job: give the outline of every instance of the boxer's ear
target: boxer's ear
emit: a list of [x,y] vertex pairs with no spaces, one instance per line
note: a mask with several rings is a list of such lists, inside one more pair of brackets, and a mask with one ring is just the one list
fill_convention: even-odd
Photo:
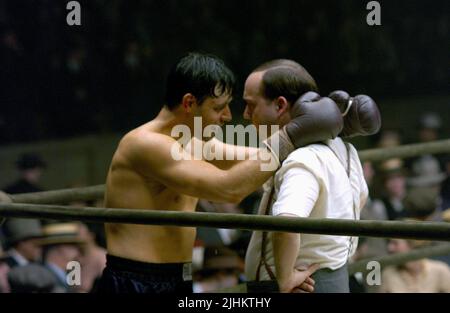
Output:
[[191,112],[193,108],[193,107],[197,102],[196,97],[190,93],[188,93],[183,96],[181,104],[185,112]]

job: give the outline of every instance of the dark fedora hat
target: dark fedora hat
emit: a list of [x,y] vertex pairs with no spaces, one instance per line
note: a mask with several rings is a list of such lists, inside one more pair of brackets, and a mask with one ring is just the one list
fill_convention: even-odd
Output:
[[39,155],[31,153],[27,153],[20,156],[16,163],[17,168],[21,170],[31,169],[38,168],[45,168],[46,164]]
[[8,218],[2,226],[3,232],[6,239],[5,241],[7,248],[8,248],[22,241],[32,239],[38,239],[43,237],[42,229],[39,220],[34,219],[16,218]]

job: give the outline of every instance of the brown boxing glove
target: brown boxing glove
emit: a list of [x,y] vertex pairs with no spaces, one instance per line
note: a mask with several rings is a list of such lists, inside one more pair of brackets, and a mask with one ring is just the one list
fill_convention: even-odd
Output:
[[358,95],[354,97],[350,97],[348,93],[344,91],[334,91],[328,96],[336,102],[344,118],[344,127],[339,136],[344,137],[367,136],[375,134],[378,132],[381,126],[381,116],[378,108],[373,99],[366,95]]
[[291,107],[291,121],[264,142],[269,149],[277,156],[280,164],[295,149],[310,144],[324,141],[335,138],[343,130],[343,122],[342,115],[334,101],[329,98],[321,98],[316,92],[307,92],[298,99]]

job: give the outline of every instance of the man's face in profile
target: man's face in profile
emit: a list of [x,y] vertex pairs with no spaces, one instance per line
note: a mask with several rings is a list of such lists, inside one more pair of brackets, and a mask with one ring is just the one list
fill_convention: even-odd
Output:
[[277,108],[274,102],[264,97],[261,86],[264,72],[254,72],[250,74],[245,83],[243,98],[246,104],[244,115],[244,119],[251,121],[254,126],[258,128],[261,125],[278,125],[279,123],[278,119],[279,115]]
[[231,111],[229,106],[232,100],[232,96],[228,93],[227,93],[217,97],[207,97],[197,108],[195,112],[196,116],[202,117],[202,124],[203,128],[209,125],[218,125],[222,126],[227,122],[231,121],[232,117]]

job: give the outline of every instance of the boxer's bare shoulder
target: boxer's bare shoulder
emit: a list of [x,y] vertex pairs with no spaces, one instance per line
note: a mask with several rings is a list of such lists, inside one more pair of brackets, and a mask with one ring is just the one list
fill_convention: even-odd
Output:
[[[121,141],[113,158],[107,178],[105,202],[108,207],[182,211],[194,211],[197,203],[198,199],[179,192],[169,186],[156,174],[159,167],[165,167],[166,162],[170,162],[170,152],[169,148],[175,141],[171,137],[154,131],[147,124],[128,133]],[[163,226],[131,225],[124,224],[106,224],[108,252],[114,255],[149,262],[175,262],[186,261],[190,259],[192,246],[195,236],[195,228],[186,228]]]
[[[171,181],[178,182],[177,173],[173,172],[166,173],[165,169],[171,165],[173,161],[170,152],[172,145],[178,144],[175,140],[168,136],[155,131],[150,122],[130,132],[123,137],[119,144],[112,161],[108,175],[107,186],[106,202],[121,207],[139,207],[154,205],[157,198],[163,194],[171,193],[178,194],[177,188],[171,188]],[[164,208],[157,207],[156,209],[162,209],[183,210],[182,201],[174,201],[174,206],[170,205],[173,201],[166,201],[170,199],[164,199]],[[132,199],[128,198],[126,203],[122,202],[124,192],[130,193],[134,195]],[[185,195],[174,196],[174,200],[178,200]],[[116,199],[115,195],[119,190],[120,199]]]

